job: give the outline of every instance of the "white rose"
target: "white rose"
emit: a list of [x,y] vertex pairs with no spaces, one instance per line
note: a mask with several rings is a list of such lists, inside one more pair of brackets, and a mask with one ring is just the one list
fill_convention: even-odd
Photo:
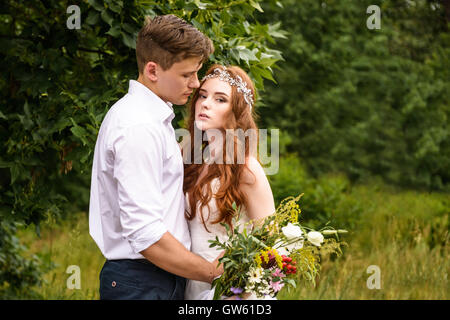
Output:
[[300,228],[301,227],[296,226],[291,223],[288,224],[288,225],[282,228],[281,228],[283,233],[289,241],[289,239],[297,238],[301,237],[303,233],[302,232]]
[[308,240],[310,242],[314,245],[316,246],[320,246],[323,241],[324,241],[324,237],[323,236],[320,232],[312,231],[307,234]]

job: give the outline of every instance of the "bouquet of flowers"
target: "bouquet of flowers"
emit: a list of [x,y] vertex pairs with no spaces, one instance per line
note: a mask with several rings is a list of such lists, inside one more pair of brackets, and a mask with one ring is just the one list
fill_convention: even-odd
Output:
[[[320,268],[320,254],[341,253],[338,234],[348,232],[344,230],[336,230],[328,226],[318,231],[313,230],[299,223],[298,218],[301,211],[297,202],[304,194],[300,194],[297,198],[288,197],[281,202],[275,213],[260,221],[251,221],[243,226],[239,224],[240,210],[234,205],[233,207],[236,213],[233,223],[233,229],[224,223],[229,238],[225,241],[220,241],[217,236],[215,240],[210,240],[210,247],[218,247],[225,251],[224,256],[219,260],[224,266],[224,274],[219,278],[214,280],[213,285],[215,289],[214,299],[232,296],[245,297],[249,299],[274,299],[280,290],[285,286],[296,287],[296,282],[303,278],[314,283]],[[324,239],[328,235],[332,235],[335,237]]]

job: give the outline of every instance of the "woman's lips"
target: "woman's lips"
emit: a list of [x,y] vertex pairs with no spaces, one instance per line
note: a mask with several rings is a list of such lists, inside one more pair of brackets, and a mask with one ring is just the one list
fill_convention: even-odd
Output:
[[201,119],[209,119],[209,117],[205,114],[201,113],[203,114],[199,114],[198,118]]

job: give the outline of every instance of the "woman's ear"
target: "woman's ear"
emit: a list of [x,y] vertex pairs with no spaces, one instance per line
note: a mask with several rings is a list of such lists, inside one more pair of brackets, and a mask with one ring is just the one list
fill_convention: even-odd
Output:
[[144,76],[149,80],[153,82],[156,82],[158,79],[157,75],[157,71],[158,65],[154,62],[151,61],[147,63],[144,68]]

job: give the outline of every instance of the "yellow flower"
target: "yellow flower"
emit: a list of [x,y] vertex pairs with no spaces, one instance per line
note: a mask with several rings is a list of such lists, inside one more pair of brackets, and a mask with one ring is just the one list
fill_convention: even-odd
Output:
[[268,251],[261,251],[261,253],[265,262],[266,263],[268,263],[269,262],[269,258],[267,252]]
[[279,268],[282,269],[282,257],[278,254],[277,250],[273,249],[275,250],[272,251],[275,257],[275,259]]
[[298,210],[294,209],[292,209],[290,213],[290,221],[291,223],[295,223],[298,222]]
[[258,267],[261,267],[262,262],[260,256],[261,255],[256,255],[255,260],[257,264]]

